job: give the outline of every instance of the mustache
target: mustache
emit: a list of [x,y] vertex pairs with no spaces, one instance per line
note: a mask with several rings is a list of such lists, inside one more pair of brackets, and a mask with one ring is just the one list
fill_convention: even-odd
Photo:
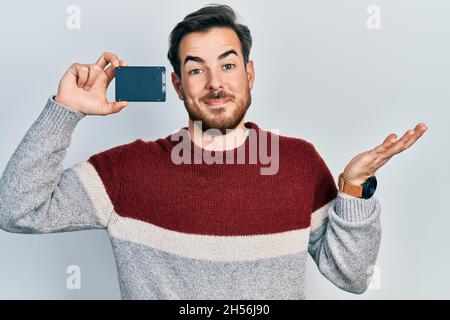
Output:
[[221,90],[219,91],[215,91],[208,94],[204,99],[204,100],[215,99],[227,98],[231,98],[225,91]]

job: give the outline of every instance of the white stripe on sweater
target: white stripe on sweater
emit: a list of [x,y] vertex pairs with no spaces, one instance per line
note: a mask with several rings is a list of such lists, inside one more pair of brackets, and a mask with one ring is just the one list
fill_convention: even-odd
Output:
[[121,217],[115,212],[113,212],[108,228],[111,236],[120,239],[140,244],[181,256],[190,258],[215,261],[243,261],[277,257],[280,256],[305,252],[307,250],[309,238],[309,228],[299,230],[263,235],[235,236],[217,236],[193,234],[184,233],[170,230],[145,222],[130,218]]
[[334,199],[329,202],[316,210],[312,214],[310,227],[312,232],[322,226],[322,224],[327,222],[327,220],[330,208],[334,203],[335,199]]
[[100,177],[95,169],[93,165],[86,161],[75,165],[72,168],[77,174],[84,186],[94,206],[97,215],[102,225],[106,228],[108,221],[113,209],[113,205],[109,197],[102,181]]

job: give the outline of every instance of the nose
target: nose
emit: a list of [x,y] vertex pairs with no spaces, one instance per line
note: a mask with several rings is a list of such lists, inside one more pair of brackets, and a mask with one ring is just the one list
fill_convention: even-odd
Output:
[[212,90],[216,90],[222,88],[222,82],[217,75],[213,72],[211,72],[207,82],[207,89],[211,91]]

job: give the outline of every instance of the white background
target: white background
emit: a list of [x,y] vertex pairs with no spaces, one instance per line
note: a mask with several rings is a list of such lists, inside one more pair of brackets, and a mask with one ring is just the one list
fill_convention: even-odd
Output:
[[[413,147],[391,159],[377,174],[379,185],[376,194],[382,205],[382,242],[378,260],[380,289],[370,289],[360,296],[344,292],[323,278],[309,257],[306,276],[306,295],[310,299],[450,298],[450,271],[448,188],[449,172],[450,66],[450,2],[442,0],[417,1],[330,1],[223,1],[232,7],[252,32],[254,44],[250,56],[254,61],[256,78],[252,93],[253,101],[246,118],[267,129],[278,129],[281,134],[304,138],[314,144],[336,178],[352,157],[380,144],[391,131],[399,136],[422,120],[430,128]],[[71,63],[93,63],[103,51],[112,51],[132,65],[161,65],[167,68],[167,101],[163,103],[133,103],[121,113],[105,117],[85,117],[76,129],[63,166],[68,167],[102,150],[138,139],[151,140],[166,136],[187,123],[187,114],[170,81],[171,66],[167,58],[169,32],[183,17],[209,3],[202,1],[33,1],[16,0],[3,3],[0,24],[0,168],[1,172],[25,133],[41,112],[49,96],[55,94],[60,77]],[[0,231],[0,298],[119,299],[120,294],[112,250],[106,231],[87,231],[41,235],[12,234]],[[81,266],[82,290],[68,290],[66,268],[70,265]],[[81,10],[81,30],[69,30],[66,25],[68,5],[77,5]],[[369,15],[366,11],[370,5],[378,5],[381,10],[381,30],[369,30],[366,24]],[[114,98],[114,81],[107,95]]]

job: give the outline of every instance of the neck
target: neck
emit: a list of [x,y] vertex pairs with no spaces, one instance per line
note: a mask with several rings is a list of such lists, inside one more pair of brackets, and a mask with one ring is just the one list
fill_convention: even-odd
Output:
[[[249,130],[244,126],[245,120],[243,119],[235,129],[229,130],[225,134],[221,134],[219,130],[208,130],[205,132],[202,131],[202,128],[197,125],[189,118],[189,124],[188,129],[191,140],[194,144],[206,150],[213,151],[222,151],[234,149],[238,147],[245,142]],[[213,132],[207,132],[209,131],[215,131]]]

